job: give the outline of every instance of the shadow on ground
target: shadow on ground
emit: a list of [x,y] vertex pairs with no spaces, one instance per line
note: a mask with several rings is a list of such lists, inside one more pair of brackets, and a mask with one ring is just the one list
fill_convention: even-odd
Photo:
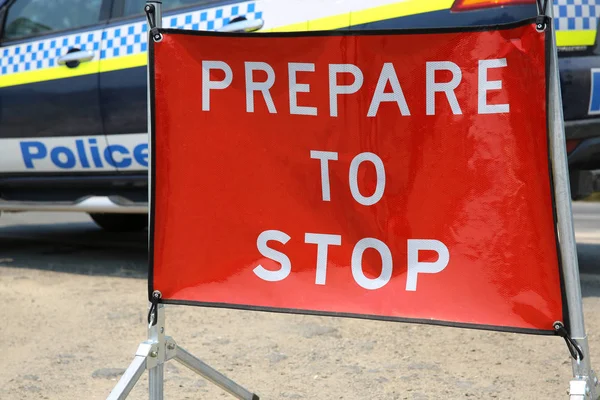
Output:
[[580,268],[581,273],[600,274],[600,243],[577,243],[578,257]]
[[72,223],[45,225],[25,225],[0,227],[0,266],[36,269],[90,275],[101,275],[140,278],[147,278],[147,232],[123,233],[107,233],[90,222]]

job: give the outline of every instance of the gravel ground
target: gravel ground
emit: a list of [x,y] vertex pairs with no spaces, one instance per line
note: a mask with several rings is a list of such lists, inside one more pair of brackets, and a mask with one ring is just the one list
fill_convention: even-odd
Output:
[[[265,399],[566,399],[571,370],[567,349],[561,338],[512,334],[388,322],[175,306],[166,306],[167,331],[181,346]],[[55,225],[55,216],[31,216],[2,216],[0,231],[0,292],[4,296],[3,321],[0,325],[0,399],[103,399],[108,395],[146,335],[146,294],[144,236],[109,237],[81,217],[74,217],[70,224]],[[584,244],[586,264],[583,282],[584,304],[593,362],[600,366],[600,277],[592,270],[600,250],[600,244]],[[165,371],[165,397],[169,399],[223,399],[231,397],[174,361],[169,361]],[[129,399],[148,399],[146,373],[131,394]]]

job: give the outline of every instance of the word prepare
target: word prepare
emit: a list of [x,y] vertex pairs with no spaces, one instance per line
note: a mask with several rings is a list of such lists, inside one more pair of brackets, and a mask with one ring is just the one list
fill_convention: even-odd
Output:
[[[425,85],[426,115],[436,115],[436,93],[442,93],[446,98],[454,115],[461,115],[462,111],[455,92],[462,80],[462,70],[456,63],[449,61],[426,61],[426,80]],[[261,94],[270,114],[278,113],[270,91],[276,80],[275,71],[271,65],[265,62],[244,62],[246,107],[246,112],[253,113],[255,109],[255,93]],[[329,80],[328,84],[329,106],[329,117],[338,117],[338,103],[340,96],[354,94],[363,88],[364,74],[358,66],[353,64],[328,64]],[[383,63],[369,107],[366,117],[376,117],[381,103],[388,102],[396,102],[402,116],[410,116],[411,112],[393,63]],[[477,83],[478,114],[491,114],[508,113],[510,109],[509,104],[488,104],[487,95],[489,91],[502,89],[502,80],[488,80],[488,69],[508,67],[506,58],[501,59],[478,60],[478,79]],[[231,66],[223,61],[205,59],[202,63],[202,111],[210,111],[211,107],[211,91],[227,89],[232,83],[234,76]],[[309,83],[299,83],[297,74],[315,72],[315,64],[289,62],[288,67],[289,113],[293,115],[304,115],[317,116],[319,112],[316,106],[298,105],[298,93],[309,93],[311,88]],[[354,81],[350,84],[340,84],[337,76],[342,74],[352,74]],[[439,70],[451,74],[450,80],[443,82],[436,81],[436,74]],[[262,71],[267,79],[259,81],[254,80],[255,71]],[[211,71],[221,70],[222,79],[212,79]],[[392,88],[391,92],[385,92],[388,85]]]

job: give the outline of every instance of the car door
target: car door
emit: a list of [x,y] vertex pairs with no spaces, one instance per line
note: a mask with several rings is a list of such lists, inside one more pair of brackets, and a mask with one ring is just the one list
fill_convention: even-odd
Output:
[[[147,27],[143,9],[145,2],[141,0],[115,0],[112,11],[112,18],[106,28],[100,62],[100,92],[104,127],[109,145],[114,151],[117,167],[122,173],[138,173],[148,168],[147,117],[147,74],[146,70],[147,58]],[[163,27],[196,30],[216,30],[238,19],[256,20],[262,18],[257,1],[197,0],[170,0],[163,2]]]
[[0,174],[34,174],[38,173],[65,174],[90,171],[117,171],[103,154],[106,143],[101,119],[98,79],[102,29],[108,20],[111,0],[10,0],[3,3],[0,16]]

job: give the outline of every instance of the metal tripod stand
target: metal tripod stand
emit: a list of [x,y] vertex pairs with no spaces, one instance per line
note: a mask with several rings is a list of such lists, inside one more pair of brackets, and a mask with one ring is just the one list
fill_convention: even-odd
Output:
[[126,398],[146,369],[149,370],[149,400],[163,400],[164,364],[169,360],[174,359],[240,400],[259,400],[259,397],[242,387],[208,365],[184,349],[178,346],[174,339],[165,335],[165,324],[164,305],[158,303],[156,313],[157,320],[155,325],[150,324],[148,340],[142,342],[139,346],[134,359],[106,400],[121,400]]

